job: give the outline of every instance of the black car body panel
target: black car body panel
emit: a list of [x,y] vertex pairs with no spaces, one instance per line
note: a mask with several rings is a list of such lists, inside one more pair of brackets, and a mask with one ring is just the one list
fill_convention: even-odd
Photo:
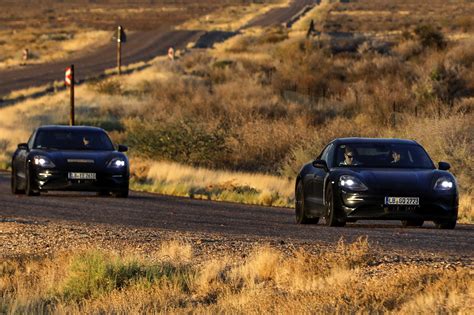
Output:
[[[17,188],[21,190],[26,190],[28,180],[39,191],[59,190],[72,191],[102,191],[113,192],[128,191],[130,171],[128,158],[125,154],[114,149],[113,144],[98,145],[92,149],[84,148],[74,148],[70,142],[84,134],[103,137],[105,141],[110,141],[104,130],[93,127],[47,126],[36,129],[27,145],[19,145],[12,158],[12,177],[15,176]],[[64,143],[55,147],[42,147],[37,145],[37,135],[43,132],[56,132],[74,135],[66,145],[73,149],[61,149]],[[95,178],[71,179],[69,173],[81,173],[94,174]],[[54,167],[48,165],[45,167],[34,163],[34,159],[39,157],[45,158],[53,163]],[[124,162],[120,167],[112,167],[110,163],[116,159]]]
[[[335,208],[340,210],[338,214],[343,221],[352,221],[362,219],[442,221],[456,221],[458,209],[458,191],[455,178],[449,171],[436,169],[430,158],[422,157],[423,162],[417,167],[400,167],[389,164],[385,168],[383,162],[379,162],[378,167],[372,167],[363,164],[351,166],[340,164],[338,148],[346,146],[388,146],[402,147],[407,145],[421,155],[426,152],[419,144],[411,140],[389,139],[355,138],[341,138],[332,141],[323,151],[314,162],[306,163],[298,174],[295,187],[302,182],[304,189],[304,200],[306,215],[310,218],[317,218],[326,216],[327,197],[325,193],[329,191],[333,192]],[[341,176],[346,175],[361,181],[367,188],[363,191],[353,191],[340,185]],[[386,197],[411,197],[418,198],[419,204],[415,205],[388,205]],[[446,191],[433,189],[436,183],[441,178],[454,183],[452,188]],[[381,159],[386,153],[381,149],[381,154],[373,153],[374,160]],[[321,163],[326,164],[327,168],[320,167]],[[416,165],[415,159],[411,155],[412,162]]]

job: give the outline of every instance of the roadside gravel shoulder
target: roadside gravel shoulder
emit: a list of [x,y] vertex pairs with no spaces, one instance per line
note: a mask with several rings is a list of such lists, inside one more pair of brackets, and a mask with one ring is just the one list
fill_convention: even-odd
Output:
[[[139,228],[116,225],[85,223],[66,221],[38,220],[34,218],[0,218],[0,259],[28,259],[54,256],[63,253],[94,249],[137,254],[146,257],[151,255],[160,249],[162,243],[168,241],[176,241],[186,244],[190,244],[193,250],[193,256],[198,261],[206,261],[226,256],[245,258],[254,248],[265,245],[275,248],[288,255],[292,255],[297,250],[302,249],[309,253],[318,254],[336,249],[337,244],[332,244],[285,239],[262,237],[253,237],[243,236],[239,237],[208,233],[196,233],[166,230],[154,228]],[[474,267],[472,253],[466,253],[461,255],[425,254],[419,252],[386,250],[379,248],[375,245],[370,248],[370,267],[377,269],[400,265],[423,265],[440,268]]]

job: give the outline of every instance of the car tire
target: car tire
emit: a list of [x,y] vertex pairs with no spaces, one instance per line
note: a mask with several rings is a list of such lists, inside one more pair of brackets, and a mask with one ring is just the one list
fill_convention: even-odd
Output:
[[25,193],[25,191],[18,188],[18,180],[17,176],[16,171],[13,167],[12,169],[11,176],[11,192],[16,195]]
[[40,191],[37,188],[35,189],[30,173],[29,168],[29,164],[26,168],[26,172],[25,181],[26,181],[25,186],[25,194],[28,196],[38,196],[40,195]]
[[450,220],[448,221],[434,221],[436,228],[441,229],[454,229],[456,225],[456,220]]
[[405,227],[421,227],[423,225],[424,221],[422,220],[402,220],[402,226]]
[[125,189],[121,189],[120,191],[114,192],[112,193],[113,197],[118,198],[128,198],[129,194],[129,189],[127,188]]
[[339,215],[342,211],[342,209],[340,209],[335,206],[334,199],[334,194],[332,188],[329,186],[326,192],[326,208],[325,221],[327,226],[334,227],[343,227],[346,225],[346,221],[339,217]]
[[297,185],[295,196],[295,219],[297,224],[317,224],[319,221],[319,217],[311,218],[309,218],[306,214],[306,209],[304,199],[304,188],[303,184],[300,180]]
[[96,195],[100,197],[105,197],[110,195],[110,192],[106,191],[98,191],[97,190]]

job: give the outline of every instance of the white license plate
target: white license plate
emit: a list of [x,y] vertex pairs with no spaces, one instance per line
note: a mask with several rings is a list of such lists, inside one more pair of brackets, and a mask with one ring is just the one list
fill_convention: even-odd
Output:
[[68,179],[81,180],[96,180],[96,173],[92,173],[74,172],[69,172],[68,175]]
[[388,205],[419,205],[419,197],[385,197],[385,204]]

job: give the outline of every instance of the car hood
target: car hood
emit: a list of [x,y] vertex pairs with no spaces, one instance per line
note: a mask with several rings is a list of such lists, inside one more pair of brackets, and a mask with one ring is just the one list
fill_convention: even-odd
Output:
[[83,166],[98,167],[102,167],[106,166],[109,161],[116,157],[124,157],[124,154],[114,151],[65,151],[39,150],[35,152],[35,154],[47,156],[53,161],[57,167],[61,168],[69,166]]
[[409,192],[418,191],[427,191],[432,189],[434,184],[434,180],[441,176],[443,172],[432,169],[353,169],[352,173],[362,180],[369,188],[371,190],[379,192],[389,192],[394,191],[401,192],[405,191]]

